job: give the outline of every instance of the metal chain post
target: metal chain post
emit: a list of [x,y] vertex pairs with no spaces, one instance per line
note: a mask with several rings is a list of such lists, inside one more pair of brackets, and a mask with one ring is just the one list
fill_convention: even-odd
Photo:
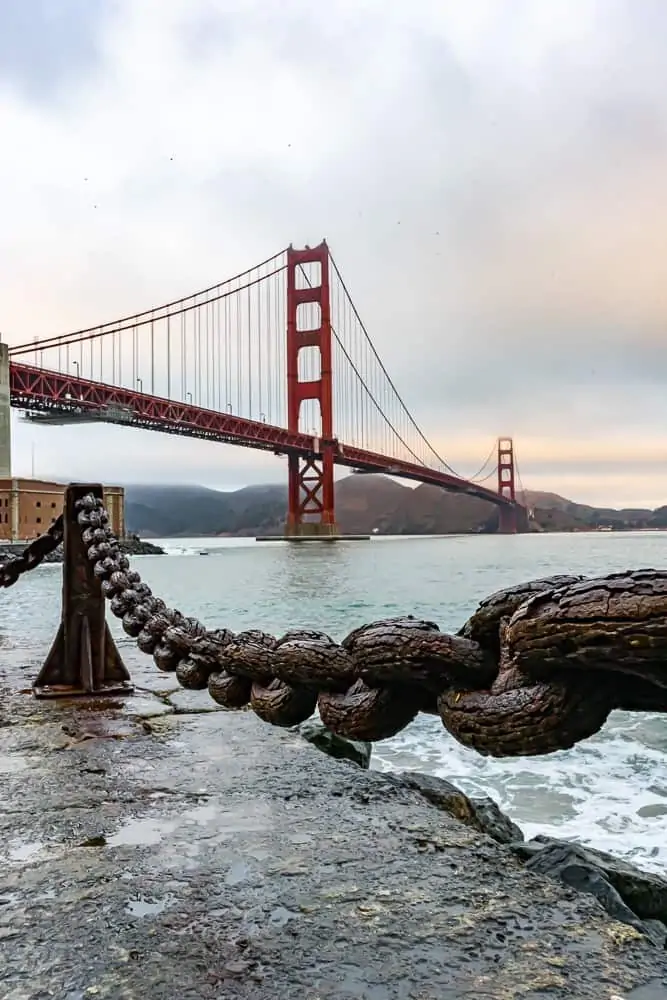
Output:
[[[103,507],[103,490],[101,485],[73,485],[66,488],[61,532],[64,545],[61,621],[53,644],[33,687],[36,696],[42,698],[89,696],[99,697],[131,693],[130,677],[106,623],[104,597],[99,580],[90,563],[77,521],[77,506],[82,497],[92,498]],[[123,565],[128,565],[126,557],[122,556]],[[105,523],[109,520],[105,511]]]

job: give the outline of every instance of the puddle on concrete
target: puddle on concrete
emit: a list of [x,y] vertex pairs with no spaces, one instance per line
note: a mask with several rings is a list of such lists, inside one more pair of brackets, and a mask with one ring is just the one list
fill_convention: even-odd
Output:
[[107,845],[112,847],[119,846],[144,846],[158,844],[164,836],[174,832],[178,825],[177,821],[156,817],[158,818],[130,819],[123,824],[116,833],[107,838]]
[[306,844],[311,843],[313,839],[312,835],[299,833],[297,834],[291,834],[289,837],[290,842],[296,845],[302,845]]
[[28,762],[26,758],[19,754],[7,753],[9,754],[0,754],[0,774],[13,774],[25,770],[28,766]]
[[269,920],[270,924],[280,929],[292,920],[297,918],[299,914],[289,910],[284,907],[279,906],[270,913]]
[[222,841],[237,833],[262,832],[272,825],[270,821],[271,811],[266,805],[245,803],[237,810],[224,810],[213,804],[206,804],[185,810],[178,816],[131,818],[125,821],[115,833],[107,837],[106,842],[109,847],[124,846],[148,846],[157,844],[177,831],[181,827],[213,827],[213,836],[205,838],[210,842]]
[[183,816],[186,822],[193,822],[199,825],[205,825],[215,820],[219,813],[219,808],[213,804],[203,804],[205,805],[195,807],[185,812]]
[[226,876],[224,880],[225,884],[233,886],[240,884],[247,880],[251,873],[249,866],[244,862],[240,860],[234,860],[231,864]]
[[215,804],[208,804],[196,807],[186,811],[183,815],[186,822],[193,822],[199,825],[215,825],[216,831],[221,839],[230,834],[245,832],[263,832],[272,826],[270,809],[267,805],[259,803],[254,804],[246,802],[236,810],[226,810]]
[[158,915],[168,908],[172,903],[172,897],[168,896],[159,900],[149,900],[144,897],[138,897],[127,902],[125,910],[134,916],[142,917]]
[[104,739],[121,740],[128,737],[136,736],[139,730],[136,722],[129,719],[122,719],[115,715],[102,715],[90,712],[75,716],[71,724],[66,724],[62,726],[66,746],[82,745],[87,741],[93,739]]
[[642,985],[623,994],[617,995],[617,1000],[663,1000],[665,995],[664,986],[664,981],[656,980],[651,981],[653,982]]
[[641,807],[637,811],[637,816],[644,818],[654,818],[663,816],[667,814],[667,804],[661,803],[652,803]]
[[43,842],[36,841],[34,842],[27,842],[21,843],[14,847],[10,847],[7,857],[11,861],[25,861],[29,860],[38,854],[45,846]]

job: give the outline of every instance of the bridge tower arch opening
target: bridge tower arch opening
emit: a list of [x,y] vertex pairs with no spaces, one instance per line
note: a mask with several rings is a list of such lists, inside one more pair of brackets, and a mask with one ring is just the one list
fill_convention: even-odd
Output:
[[[301,250],[287,249],[287,405],[288,431],[299,433],[302,403],[315,400],[319,407],[320,421],[319,437],[315,437],[314,451],[310,455],[288,454],[288,508],[285,537],[332,537],[338,535],[334,505],[334,461],[332,347],[328,246],[324,240],[319,246]],[[300,364],[301,351],[318,355],[318,365]],[[309,269],[318,272],[318,280],[300,281],[307,265],[317,265]]]

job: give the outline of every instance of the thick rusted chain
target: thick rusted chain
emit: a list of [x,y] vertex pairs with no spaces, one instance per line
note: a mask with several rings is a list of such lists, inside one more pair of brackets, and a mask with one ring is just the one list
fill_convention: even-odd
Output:
[[63,517],[61,514],[44,534],[39,536],[27,546],[19,556],[13,557],[0,564],[0,587],[6,588],[14,585],[22,574],[31,570],[42,563],[47,556],[56,551],[63,541],[64,531]]
[[374,742],[397,734],[421,712],[437,714],[454,738],[484,754],[499,756],[544,754],[569,747],[598,731],[614,708],[667,713],[667,572],[642,570],[591,580],[578,576],[556,576],[526,583],[490,596],[455,636],[441,632],[437,624],[408,616],[363,625],[338,643],[322,631],[296,629],[278,638],[254,629],[235,634],[225,628],[213,631],[156,598],[122,554],[101,501],[91,495],[78,502],[78,520],[94,571],[124,629],[161,670],[174,672],[182,687],[207,690],[218,703],[231,710],[250,706],[263,720],[282,727],[301,723],[318,709],[324,724],[340,735]]

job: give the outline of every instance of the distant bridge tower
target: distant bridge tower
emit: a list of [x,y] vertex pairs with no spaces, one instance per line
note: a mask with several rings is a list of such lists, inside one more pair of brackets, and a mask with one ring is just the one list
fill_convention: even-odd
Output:
[[499,512],[498,533],[513,534],[519,530],[519,506],[516,502],[515,481],[515,463],[513,441],[510,437],[500,437],[497,443],[497,466],[498,486],[497,491],[500,496],[506,498],[513,506],[505,505],[499,506]]
[[[288,511],[285,533],[286,538],[337,536],[338,532],[334,510],[334,451],[332,373],[332,340],[330,311],[329,250],[324,240],[319,246],[296,251],[290,247],[287,252],[287,392],[288,430],[298,433],[301,404],[306,400],[318,400],[321,417],[321,434],[313,454],[306,457],[291,453],[288,457]],[[316,347],[319,355],[319,378],[302,381],[299,372],[299,353],[306,347]],[[319,264],[319,280],[306,287],[297,287],[297,268],[307,264]],[[300,326],[300,306],[313,302],[318,308],[319,325],[308,330]]]

